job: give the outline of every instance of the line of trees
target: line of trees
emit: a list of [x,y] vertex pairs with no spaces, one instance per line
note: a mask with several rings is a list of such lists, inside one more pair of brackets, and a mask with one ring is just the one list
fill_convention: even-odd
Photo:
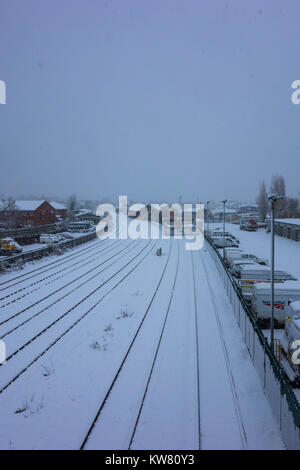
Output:
[[259,188],[259,193],[256,200],[261,218],[265,220],[269,212],[270,206],[268,199],[269,195],[275,194],[275,195],[284,197],[284,199],[277,201],[275,207],[275,218],[289,218],[300,217],[300,207],[298,198],[290,197],[286,197],[286,186],[284,177],[281,175],[274,175],[273,174],[268,194],[267,187],[265,181],[262,181]]

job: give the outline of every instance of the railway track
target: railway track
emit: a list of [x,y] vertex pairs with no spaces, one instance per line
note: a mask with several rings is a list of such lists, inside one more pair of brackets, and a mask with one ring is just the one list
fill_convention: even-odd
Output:
[[[115,249],[114,245],[119,245],[118,243],[114,243],[113,246],[104,247],[102,250],[97,250],[96,254],[94,252],[82,260],[78,261],[55,272],[35,281],[0,298],[0,301],[7,299],[28,289],[49,279],[63,272],[64,274],[58,277],[53,279],[49,282],[45,284],[45,286],[56,281],[62,278],[66,274],[66,271],[73,268],[72,273],[78,269],[87,265],[91,263],[95,260],[95,255],[106,253],[107,251],[111,251]],[[14,299],[13,299],[6,303],[0,305],[0,309],[5,307],[22,299],[28,295],[39,290],[44,286],[39,286],[33,289]],[[78,268],[74,268],[75,265]]]
[[198,401],[197,399],[198,408],[197,413],[198,411],[198,439],[199,451],[201,448],[201,431],[200,408],[200,376],[199,353],[199,346],[198,323],[198,316],[197,299],[196,288],[195,271],[193,255],[191,250],[192,275],[193,279],[193,294],[195,318],[195,332],[196,354],[196,366],[197,388],[197,395]]
[[[64,256],[62,260],[60,257],[54,261],[25,273],[19,275],[9,279],[0,283],[0,286],[6,286],[4,287],[0,287],[0,292],[4,290],[12,287],[21,283],[50,270],[54,267],[60,266],[67,262],[84,254],[88,251],[93,250],[101,244],[102,244],[107,240],[103,241],[102,240],[92,244],[92,246],[86,247],[68,255]],[[6,285],[12,282],[14,282],[10,285]]]
[[[92,269],[87,271],[76,278],[71,280],[70,282],[64,285],[30,305],[17,312],[11,316],[0,322],[0,327],[4,324],[13,319],[19,316],[23,313],[29,310],[37,305],[42,302],[48,299],[55,294],[56,294],[85,276],[95,270],[104,265],[108,261],[114,258],[122,252],[125,251],[125,252],[125,254],[120,256],[117,260],[113,262],[86,280],[78,286],[73,289],[54,301],[52,304],[50,304],[37,313],[32,317],[30,319],[34,318],[42,313],[77,290],[79,288],[86,284],[98,276],[125,255],[132,250],[137,243],[131,242],[131,243],[112,256],[107,259],[108,260],[103,261]],[[129,246],[135,245],[129,250],[124,251],[129,247]],[[4,337],[3,335],[0,339]],[[24,322],[22,325],[26,323]]]
[[[61,316],[33,337],[7,358],[7,362],[18,353],[22,351],[34,341],[40,337],[52,327],[64,318],[71,312],[73,311],[86,300],[91,297],[94,293],[98,291],[105,285],[120,273],[132,263],[145,251],[146,252],[138,262],[114,285],[105,293],[86,311],[73,323],[58,336],[53,340],[50,343],[47,347],[40,352],[24,367],[4,385],[0,389],[0,394],[2,393],[21,376],[37,361],[56,344],[92,311],[115,289],[138,267],[151,252],[155,247],[158,241],[152,243],[151,239],[137,254],[136,256],[129,261],[116,272],[115,272],[95,289],[68,310]],[[150,249],[146,250],[150,244]],[[2,367],[0,364],[0,372]]]
[[[165,265],[154,292],[147,307],[140,323],[134,335],[119,367],[114,375],[113,379],[103,399],[100,404],[96,414],[84,438],[80,447],[80,450],[86,449],[85,448],[105,407],[109,402],[112,392],[117,385],[119,379],[124,367],[130,359],[132,353],[132,357],[134,357],[133,351],[137,339],[140,335],[146,319],[149,315],[155,299],[160,289],[161,284],[165,276],[166,271],[169,264],[172,246],[171,242],[167,259]],[[165,329],[172,301],[179,268],[179,247],[178,249],[177,264],[170,295],[166,311],[156,346],[154,350],[151,365],[145,385],[144,390],[134,422],[129,440],[128,441],[128,449],[130,449],[136,432],[145,400],[147,394],[153,371],[155,367],[157,357]]]
[[212,303],[214,314],[216,321],[217,326],[221,344],[226,364],[226,368],[229,380],[235,411],[238,426],[241,440],[242,448],[247,451],[248,447],[247,437],[244,425],[237,392],[234,378],[231,367],[227,348],[225,340],[218,310],[215,301],[212,288],[209,277],[207,268],[201,252],[199,252],[200,257],[202,266],[205,273]]

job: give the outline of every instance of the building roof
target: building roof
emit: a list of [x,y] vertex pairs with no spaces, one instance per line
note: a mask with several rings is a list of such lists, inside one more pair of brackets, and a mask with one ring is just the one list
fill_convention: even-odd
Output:
[[[225,214],[237,214],[237,211],[235,209],[231,209],[225,208]],[[213,212],[211,213],[216,214],[222,213],[223,215],[224,209],[222,208],[217,208],[219,209],[215,209],[209,212]]]
[[78,209],[75,211],[77,216],[79,216],[87,214],[91,214],[95,215],[95,211],[91,209],[86,209],[82,208],[84,209]]
[[67,210],[67,208],[64,204],[56,202],[57,201],[52,201],[48,203],[55,209],[58,210]]
[[288,223],[289,224],[300,225],[300,218],[287,218],[285,219],[276,219],[276,222]]
[[21,200],[16,200],[15,203],[15,205],[18,210],[27,211],[35,211],[39,206],[45,202],[44,200],[40,200],[34,201],[36,200],[31,201]]

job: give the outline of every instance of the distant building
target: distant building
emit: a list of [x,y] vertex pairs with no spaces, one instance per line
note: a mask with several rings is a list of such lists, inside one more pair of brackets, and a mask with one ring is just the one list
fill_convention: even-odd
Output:
[[96,212],[90,209],[78,209],[74,211],[74,219],[77,221],[89,221],[94,223],[98,223],[100,219],[101,218],[94,213]]
[[0,205],[0,222],[4,224],[10,224],[13,220],[16,225],[27,226],[32,227],[41,225],[45,225],[54,223],[57,221],[55,208],[51,204],[46,201],[22,201],[16,200],[13,207],[9,210],[5,208],[1,209]]
[[[212,217],[214,222],[219,222],[223,221],[224,214],[224,210],[223,208],[220,208],[210,211],[210,213]],[[230,222],[236,221],[237,219],[237,214],[236,210],[232,209],[225,208],[225,221]]]
[[258,205],[256,204],[244,204],[240,206],[239,211],[241,214],[245,214],[254,215],[258,214],[259,210]]
[[[274,224],[274,233],[277,235],[296,241],[300,241],[300,218],[290,218],[286,219],[275,219]],[[268,218],[267,223],[268,228],[270,231],[271,226],[271,222]]]
[[55,210],[56,215],[58,220],[65,219],[67,218],[68,213],[67,208],[64,204],[56,202],[57,201],[51,201],[50,204]]

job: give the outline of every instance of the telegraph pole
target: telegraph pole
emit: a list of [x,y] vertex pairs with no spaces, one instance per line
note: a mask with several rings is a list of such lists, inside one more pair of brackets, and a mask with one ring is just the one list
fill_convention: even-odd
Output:
[[222,201],[223,205],[223,260],[225,260],[225,207],[227,200],[224,200]]
[[270,340],[270,345],[273,352],[274,350],[274,263],[275,255],[274,222],[274,215],[275,205],[277,200],[283,199],[283,196],[272,195],[268,198],[271,204],[271,312],[270,331],[271,335]]
[[207,207],[207,227],[208,237],[209,235],[209,214],[208,216],[209,212],[208,214],[209,206],[209,202],[211,201],[207,201],[206,203]]

